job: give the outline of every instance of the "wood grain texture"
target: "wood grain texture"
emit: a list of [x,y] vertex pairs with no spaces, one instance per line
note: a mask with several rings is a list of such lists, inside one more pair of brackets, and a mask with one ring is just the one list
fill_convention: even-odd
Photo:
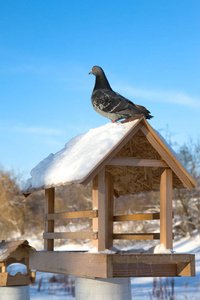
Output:
[[45,220],[52,220],[69,219],[87,218],[94,218],[98,217],[98,211],[96,210],[90,210],[86,211],[82,211],[66,212],[47,214],[45,216]]
[[173,249],[173,244],[172,223],[172,170],[170,169],[165,169],[162,174],[161,176],[160,187],[160,243],[163,243],[166,249]]
[[[45,189],[45,214],[52,214],[54,213],[55,201],[55,188],[51,188],[49,189]],[[45,239],[44,242],[44,249],[49,251],[53,251],[54,249],[54,240],[52,239]],[[54,232],[54,220],[48,220],[46,221],[45,222],[45,227],[44,231],[49,233]]]
[[168,167],[168,166],[163,160],[149,159],[145,159],[127,158],[113,158],[108,164],[108,165],[117,166],[133,166],[152,167]]

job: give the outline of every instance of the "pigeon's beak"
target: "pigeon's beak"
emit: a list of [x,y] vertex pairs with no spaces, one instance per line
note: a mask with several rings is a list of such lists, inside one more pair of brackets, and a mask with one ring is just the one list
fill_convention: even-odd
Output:
[[92,70],[88,73],[91,74],[92,74]]

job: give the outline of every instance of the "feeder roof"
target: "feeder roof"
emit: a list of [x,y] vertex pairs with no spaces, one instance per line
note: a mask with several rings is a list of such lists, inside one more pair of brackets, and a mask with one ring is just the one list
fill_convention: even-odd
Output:
[[18,249],[23,248],[23,249],[25,248],[29,250],[35,250],[35,248],[31,247],[28,242],[27,240],[22,240],[18,241],[11,241],[7,242],[3,241],[0,243],[0,262],[2,262],[8,259],[12,254],[14,252]]
[[[114,187],[115,195],[117,196],[154,190],[159,190],[160,176],[164,166],[173,169],[173,187],[186,187],[190,189],[198,185],[178,159],[176,154],[166,142],[160,134],[153,129],[143,116],[140,117],[129,122],[115,123],[109,123],[103,126],[90,130],[85,134],[79,135],[68,142],[63,149],[54,154],[51,154],[37,165],[31,172],[31,178],[27,182],[22,191],[23,195],[27,195],[34,191],[48,188],[76,183],[87,184],[104,168],[114,176]],[[126,160],[126,164],[124,159],[131,159],[131,162]],[[120,165],[120,158],[122,163]]]

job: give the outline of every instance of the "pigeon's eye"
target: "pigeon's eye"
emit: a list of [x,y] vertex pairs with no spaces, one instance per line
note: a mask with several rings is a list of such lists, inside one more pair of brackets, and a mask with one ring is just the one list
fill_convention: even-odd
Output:
[[93,69],[94,70],[96,70],[95,66]]

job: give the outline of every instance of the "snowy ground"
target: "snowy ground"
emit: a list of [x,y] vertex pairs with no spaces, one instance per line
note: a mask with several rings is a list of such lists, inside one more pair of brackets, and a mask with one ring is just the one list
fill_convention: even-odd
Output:
[[[179,253],[191,253],[195,254],[196,262],[196,277],[164,278],[131,278],[132,288],[132,299],[138,300],[151,299],[171,299],[182,300],[180,299],[199,300],[200,298],[200,239],[197,234],[195,238],[185,238],[179,241],[174,243],[174,250]],[[74,295],[74,278],[72,277],[63,276],[51,274],[43,273],[38,272],[36,278],[36,283],[30,287],[31,300],[43,300],[47,299],[62,300],[70,300],[75,299]],[[172,295],[174,292],[174,298]]]

